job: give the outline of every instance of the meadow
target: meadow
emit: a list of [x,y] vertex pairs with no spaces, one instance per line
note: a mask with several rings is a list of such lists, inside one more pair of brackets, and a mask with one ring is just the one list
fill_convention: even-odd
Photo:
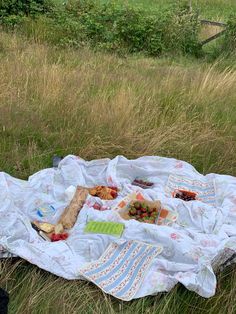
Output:
[[[86,159],[91,159],[124,155],[129,158],[135,158],[146,155],[157,155],[181,159],[193,164],[200,173],[218,173],[236,175],[236,71],[234,57],[219,57],[212,62],[209,58],[180,55],[164,55],[153,59],[143,54],[120,56],[100,51],[94,51],[87,47],[77,49],[56,47],[34,37],[25,37],[17,32],[11,33],[0,30],[0,169],[14,176],[25,179],[36,171],[51,166],[51,157],[55,154],[63,155],[74,154]],[[174,313],[230,313],[235,313],[236,270],[234,265],[218,275],[218,283],[216,295],[209,299],[204,299],[178,285],[170,292],[124,303],[104,294],[92,284],[80,281],[69,281],[59,278],[21,260],[0,261],[0,286],[6,288],[10,294],[10,313],[24,314],[55,313],[153,313],[161,314]],[[227,17],[230,10],[236,6],[233,1],[193,1],[193,5],[200,4],[209,17]],[[151,6],[160,3],[166,1],[149,1]]]
[[[233,0],[191,0],[192,8],[198,10],[202,17],[207,18],[217,21],[224,20],[231,14],[236,11],[236,2]],[[131,5],[140,6],[144,9],[154,11],[169,5],[174,2],[171,0],[117,0],[122,4],[126,3]],[[181,2],[181,0],[177,0],[176,3]],[[105,2],[108,0],[98,0]],[[185,1],[188,2],[190,1]]]

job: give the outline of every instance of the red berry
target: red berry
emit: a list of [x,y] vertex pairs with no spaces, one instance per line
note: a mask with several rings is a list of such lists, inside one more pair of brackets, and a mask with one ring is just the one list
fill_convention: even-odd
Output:
[[66,233],[62,234],[61,233],[61,238],[62,240],[66,240],[68,238],[68,234]]
[[109,186],[108,188],[115,191],[118,191],[118,188],[117,187]]
[[99,210],[101,209],[101,205],[97,203],[96,202],[93,206],[94,209]]
[[148,217],[148,213],[142,213],[140,216],[141,218]]
[[51,236],[52,243],[53,242],[54,242],[62,240],[66,240],[68,237],[68,233],[58,234],[53,233]]
[[157,213],[156,212],[153,212],[149,215],[152,217],[156,218],[157,217]]
[[59,234],[57,234],[53,233],[51,236],[52,243],[53,242],[61,240],[60,239],[60,238]]
[[117,192],[113,190],[110,192],[110,193],[113,198],[116,198],[117,196]]
[[141,204],[140,203],[136,201],[133,206],[137,209],[140,209]]

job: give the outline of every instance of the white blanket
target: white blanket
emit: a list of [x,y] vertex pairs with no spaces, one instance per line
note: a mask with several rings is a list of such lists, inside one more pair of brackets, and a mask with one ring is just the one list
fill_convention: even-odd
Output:
[[[122,156],[118,156],[112,160],[108,159],[85,161],[75,156],[69,155],[61,161],[58,168],[45,169],[31,176],[28,181],[19,180],[5,173],[0,173],[0,246],[12,253],[17,255],[35,265],[59,276],[69,279],[84,279],[80,274],[79,269],[89,262],[97,260],[104,252],[110,243],[117,240],[112,236],[97,234],[84,234],[83,230],[88,220],[124,222],[125,228],[122,238],[128,240],[132,239],[152,244],[162,244],[163,252],[156,257],[139,290],[135,296],[137,298],[170,290],[179,282],[189,289],[204,297],[210,297],[214,295],[216,287],[216,278],[212,268],[212,261],[221,252],[228,249],[236,252],[236,178],[231,176],[212,174],[204,176],[200,174],[188,163],[173,159],[150,156],[133,160],[129,160]],[[77,186],[114,185],[120,189],[119,197],[113,201],[103,201],[105,207],[111,207],[116,204],[129,193],[140,190],[146,198],[152,200],[159,199],[164,205],[177,211],[179,215],[178,220],[171,226],[158,226],[138,222],[134,220],[124,221],[115,213],[111,210],[99,211],[92,208],[96,198],[90,196],[80,213],[67,241],[62,241],[50,243],[43,240],[31,226],[30,222],[38,218],[35,210],[39,205],[50,204],[56,208],[55,216],[48,218],[49,222],[55,223],[68,202],[65,191],[70,185]],[[171,188],[173,188],[173,178],[185,182],[195,185],[203,196],[202,201],[193,201],[187,202],[171,197]],[[145,190],[130,184],[137,177],[143,177],[155,183],[153,188]]]

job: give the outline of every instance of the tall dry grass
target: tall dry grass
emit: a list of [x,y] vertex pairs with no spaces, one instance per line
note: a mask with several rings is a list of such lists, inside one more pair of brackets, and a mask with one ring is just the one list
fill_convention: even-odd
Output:
[[202,172],[214,171],[235,174],[235,134],[236,72],[229,69],[221,71],[214,65],[191,63],[186,67],[174,64],[170,65],[155,59],[135,58],[120,59],[114,56],[102,54],[95,54],[88,50],[76,51],[61,51],[38,44],[26,42],[16,37],[1,33],[0,41],[2,48],[0,63],[0,150],[0,165],[2,169],[18,176],[24,177],[41,168],[50,165],[50,156],[56,153],[66,154],[73,153],[89,159],[104,157],[113,157],[119,153],[133,158],[143,155],[162,155],[184,159],[192,163]]
[[[221,70],[217,64],[211,65],[198,61],[185,61],[185,66],[166,59],[158,60],[136,57],[123,59],[110,55],[95,53],[85,49],[80,51],[58,50],[0,32],[0,169],[23,178],[40,169],[51,165],[51,157],[54,153],[63,154],[73,153],[89,159],[105,157],[113,157],[120,153],[132,159],[142,155],[159,155],[180,158],[192,163],[199,171],[225,173],[236,175],[235,143],[236,101],[236,72],[230,69]],[[55,277],[26,263],[19,263],[0,262],[0,285],[8,289],[11,295],[10,313],[159,313],[235,313],[235,269],[229,269],[221,275],[216,296],[209,300],[205,300],[179,286],[168,294],[150,297],[128,303],[121,303],[105,295],[92,285],[76,281],[70,282]]]
[[180,285],[177,285],[173,290],[168,293],[161,293],[156,296],[151,296],[128,302],[119,301],[110,296],[105,294],[99,289],[91,283],[80,281],[69,281],[59,278],[23,261],[15,260],[17,261],[0,261],[0,286],[8,290],[10,295],[9,314],[52,314],[56,313],[61,314],[113,314],[117,313],[126,314],[130,313],[145,314],[167,314],[171,313],[176,314],[182,313],[187,314],[216,314],[221,313],[234,314],[236,309],[235,300],[236,278],[236,273],[235,268],[230,267],[218,276],[217,295],[209,299],[205,299],[192,292],[190,292]]

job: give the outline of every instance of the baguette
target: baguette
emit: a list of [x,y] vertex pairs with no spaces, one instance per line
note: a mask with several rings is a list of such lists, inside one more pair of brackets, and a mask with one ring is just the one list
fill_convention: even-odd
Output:
[[71,229],[74,225],[77,219],[77,217],[84,204],[86,199],[88,195],[88,190],[84,188],[77,187],[76,191],[70,203],[65,209],[61,216],[59,222],[58,220],[58,224],[62,224],[62,226],[66,229]]

